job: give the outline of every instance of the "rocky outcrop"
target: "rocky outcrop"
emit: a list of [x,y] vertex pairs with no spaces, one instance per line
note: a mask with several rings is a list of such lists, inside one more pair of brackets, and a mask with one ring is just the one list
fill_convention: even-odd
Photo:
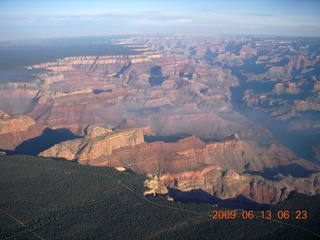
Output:
[[290,176],[279,176],[276,181],[267,180],[259,176],[253,176],[244,174],[240,174],[232,170],[225,171],[219,167],[212,166],[206,168],[201,171],[189,172],[185,172],[177,174],[166,174],[161,176],[161,180],[168,188],[178,189],[183,192],[188,192],[195,189],[202,189],[209,194],[215,197],[223,200],[236,198],[242,196],[257,203],[264,204],[275,204],[286,199],[291,191],[296,191],[300,193],[311,195],[320,194],[320,174],[318,173],[305,178],[294,178]]
[[[244,174],[247,172],[262,173],[267,169],[276,169],[280,167],[289,167],[295,165],[308,172],[318,172],[320,168],[303,160],[297,160],[295,155],[289,150],[280,145],[273,144],[268,148],[260,146],[253,142],[242,140],[237,133],[219,140],[205,142],[193,136],[182,139],[176,142],[168,143],[159,141],[151,143],[144,142],[142,132],[138,130],[126,130],[118,132],[113,132],[109,129],[90,125],[84,138],[62,142],[39,154],[40,156],[62,158],[70,160],[75,160],[82,164],[87,164],[97,166],[114,166],[132,170],[138,173],[148,173],[153,176],[144,183],[150,189],[144,194],[168,194],[168,187],[186,192],[197,189],[202,189],[212,196],[222,199],[236,198],[241,195],[255,202],[273,204],[285,199],[292,190],[303,192],[310,191],[310,195],[320,192],[317,184],[304,188],[303,183],[313,181],[308,178],[299,181],[289,176],[275,182],[256,175]],[[315,183],[318,181],[319,176],[315,174]]]
[[[137,37],[120,40],[122,44],[134,49],[135,53],[127,55],[101,56],[80,56],[68,57],[51,62],[28,66],[30,70],[44,69],[33,83],[11,83],[0,85],[0,109],[11,114],[25,114],[36,121],[15,126],[14,135],[8,126],[3,127],[4,132],[1,136],[19,136],[15,139],[25,139],[22,133],[31,137],[30,131],[36,123],[54,129],[67,129],[82,138],[62,142],[41,153],[42,156],[59,157],[89,165],[123,167],[141,173],[149,173],[153,176],[148,183],[152,188],[151,192],[157,194],[162,193],[158,189],[161,184],[184,191],[188,191],[200,188],[212,195],[223,199],[232,198],[242,195],[256,202],[273,203],[284,199],[292,189],[303,189],[303,183],[309,183],[309,179],[296,180],[287,176],[278,181],[270,181],[258,176],[279,168],[289,168],[295,165],[309,173],[319,171],[319,167],[300,159],[290,150],[285,147],[261,124],[256,112],[264,112],[269,116],[280,121],[298,118],[308,111],[319,111],[319,83],[318,78],[319,58],[314,46],[310,47],[303,46],[302,41],[261,38],[242,38],[236,39],[176,37],[168,38]],[[142,132],[156,139],[185,137],[175,142],[144,142]],[[308,129],[318,131],[319,125],[316,120],[298,125],[299,130]],[[241,106],[246,106],[257,111],[252,113],[241,111]],[[312,148],[317,159],[319,143],[315,142]],[[314,188],[304,187],[311,195],[318,191],[314,184]],[[154,74],[153,68],[161,68],[161,74]],[[153,77],[160,79],[155,85],[152,80]],[[9,118],[3,113],[3,119]],[[246,175],[249,171],[253,176]],[[12,143],[10,149],[15,148]]]
[[[86,56],[68,57],[52,62],[29,66],[28,69],[46,69],[50,71],[39,74],[38,89],[28,101],[24,100],[24,104],[29,102],[28,107],[25,107],[23,113],[28,112],[28,116],[35,119],[37,123],[54,129],[67,128],[74,134],[83,136],[88,125],[103,123],[114,129],[135,128],[141,128],[148,129],[148,134],[163,135],[173,135],[179,133],[186,133],[193,134],[199,137],[214,139],[229,135],[235,132],[250,130],[253,123],[233,111],[230,101],[232,97],[230,87],[239,85],[238,79],[232,75],[231,70],[218,66],[211,67],[203,60],[188,59],[185,55],[159,52],[150,46],[137,54],[108,56]],[[149,82],[151,75],[151,69],[155,66],[161,66],[163,76],[166,78],[160,86],[151,86]],[[245,46],[241,52],[246,52],[250,55],[253,50]],[[215,44],[210,44],[210,48],[216,48]],[[239,134],[244,138],[250,134]],[[240,58],[248,58],[246,54]],[[183,77],[186,73],[190,77]]]
[[278,83],[276,84],[275,85],[275,89],[274,87],[273,93],[277,94],[278,95],[287,93],[288,94],[296,94],[300,93],[300,89],[297,87],[296,83],[292,83],[286,84],[282,83]]
[[168,194],[168,190],[167,188],[162,181],[160,181],[158,177],[156,175],[152,174],[147,174],[147,180],[145,180],[144,185],[144,186],[148,188],[150,190],[145,191],[143,195],[145,196],[148,195],[154,195],[152,196]]
[[249,175],[244,173],[249,172],[264,172],[264,169],[275,169],[280,166],[290,166],[297,165],[311,172],[318,172],[320,168],[303,160],[294,160],[295,156],[291,151],[285,150],[280,146],[273,145],[268,149],[260,147],[252,143],[241,140],[236,134],[216,142],[206,143],[195,137],[189,137],[174,143],[157,142],[140,144],[132,147],[117,149],[107,156],[103,156],[94,160],[90,159],[82,163],[98,166],[123,166],[139,173],[149,173],[153,174],[153,180],[149,180],[145,183],[152,188],[144,194],[159,194],[163,192],[158,189],[157,184],[162,184],[160,189],[172,188],[186,192],[197,189],[201,189],[213,196],[222,199],[226,199],[235,198],[241,195],[253,201],[260,203],[274,204],[286,198],[293,189],[304,193],[315,194],[319,193],[319,187],[317,184],[303,187],[304,182],[311,182],[314,177],[316,182],[319,177],[317,174],[309,178],[308,177],[298,180],[289,176],[273,181],[265,179],[257,175]]
[[92,160],[103,157],[106,157],[112,154],[113,151],[122,147],[133,146],[140,144],[144,142],[143,133],[139,130],[128,130],[113,132],[108,129],[103,129],[99,127],[90,130],[88,134],[84,138],[65,141],[61,143],[57,144],[50,148],[40,153],[39,156],[47,157],[64,158],[68,160],[75,160],[81,163],[85,161]]
[[15,116],[11,116],[1,111],[0,112],[0,122],[1,126],[0,130],[0,134],[5,134],[15,132],[23,131],[27,131],[28,129],[36,124],[34,120],[26,116],[20,115]]
[[312,111],[320,111],[320,92],[317,92],[308,98],[304,101],[305,100],[296,100],[294,103],[294,111],[302,112],[311,110]]
[[38,125],[33,119],[23,115],[9,115],[1,111],[0,112],[0,149],[5,150],[13,150],[20,144],[26,140],[40,136],[45,128],[46,127]]
[[88,160],[85,164],[100,166],[115,166],[119,165],[131,168],[134,172],[160,174],[160,172],[169,172],[173,173],[178,172],[191,171],[201,169],[205,166],[211,165],[218,166],[225,171],[231,169],[240,173],[249,172],[262,172],[266,169],[271,169],[292,164],[296,164],[311,171],[316,171],[320,168],[303,160],[298,161],[295,155],[288,149],[284,148],[280,145],[272,145],[268,148],[258,146],[257,144],[233,137],[229,137],[215,142],[206,143],[195,137],[191,136],[172,143],[160,142],[145,143],[140,145],[115,151],[105,159],[101,158],[94,160]]

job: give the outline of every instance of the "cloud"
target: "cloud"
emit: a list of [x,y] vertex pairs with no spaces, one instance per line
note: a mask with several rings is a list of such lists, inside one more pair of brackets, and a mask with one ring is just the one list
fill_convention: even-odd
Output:
[[274,14],[269,14],[255,13],[249,13],[245,14],[241,14],[244,16],[248,16],[259,17],[274,17],[278,16]]
[[85,22],[89,23],[104,22],[125,22],[129,24],[132,23],[159,23],[169,22],[174,23],[183,23],[192,22],[188,14],[170,12],[144,11],[139,12],[135,11],[136,12],[114,12],[99,14],[65,14],[43,15],[39,14],[35,15],[14,15],[0,16],[0,24],[5,25],[25,25],[32,24],[59,23],[71,23],[69,22],[78,23]]
[[[14,31],[18,32],[22,32],[21,28],[30,29],[30,34],[43,31],[43,29],[55,29],[56,36],[65,34],[65,32],[72,32],[76,35],[78,32],[82,34],[92,34],[104,32],[128,31],[143,32],[149,31],[160,32],[189,32],[247,34],[280,34],[284,33],[290,29],[289,35],[299,35],[301,29],[306,25],[304,35],[314,35],[318,32],[319,26],[319,22],[314,19],[298,19],[298,17],[291,18],[273,14],[249,13],[232,15],[217,11],[194,11],[184,12],[162,11],[120,11],[116,12],[107,12],[96,14],[50,14],[0,15],[0,27],[4,35]],[[42,29],[37,31],[33,29]]]

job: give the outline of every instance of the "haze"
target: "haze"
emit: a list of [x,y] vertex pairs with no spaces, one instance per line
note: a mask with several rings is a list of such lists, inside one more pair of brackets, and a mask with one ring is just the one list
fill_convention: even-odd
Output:
[[320,239],[320,0],[223,0],[166,0],[162,1],[96,0],[0,0],[0,239],[279,239]]
[[0,5],[0,28],[1,34],[0,41],[56,37],[66,37],[96,35],[131,34],[165,34],[169,33],[186,34],[231,34],[264,35],[309,36],[320,36],[320,1],[314,0],[275,1],[277,0],[259,1],[250,0],[240,1],[231,0],[227,1],[214,1],[210,0],[196,1],[183,1],[179,0],[173,1],[166,0],[162,1],[145,1],[141,0],[131,1],[127,0],[117,1],[66,1],[14,0],[1,0]]

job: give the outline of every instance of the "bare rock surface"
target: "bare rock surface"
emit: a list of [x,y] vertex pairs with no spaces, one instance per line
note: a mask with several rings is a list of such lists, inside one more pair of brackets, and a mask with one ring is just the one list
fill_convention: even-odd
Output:
[[39,156],[47,157],[64,158],[68,160],[76,160],[81,163],[83,161],[100,157],[111,155],[114,150],[122,147],[129,146],[133,146],[144,142],[143,133],[139,130],[125,130],[121,131],[113,132],[108,129],[104,129],[97,127],[90,131],[89,136],[81,139],[76,139],[67,141],[57,144],[50,148],[40,153]]
[[[24,67],[30,70],[46,70],[36,75],[37,79],[33,82],[0,84],[0,126],[0,150],[11,150],[24,141],[40,135],[45,127],[56,130],[67,129],[80,138],[61,142],[42,152],[41,156],[63,158],[97,166],[124,167],[140,173],[149,173],[154,176],[150,183],[155,194],[161,193],[160,186],[186,191],[201,189],[212,196],[225,199],[243,196],[258,203],[275,203],[286,198],[292,190],[310,194],[319,194],[319,120],[320,102],[319,97],[320,85],[319,67],[320,60],[319,45],[317,41],[260,37],[250,37],[236,38],[175,36],[171,37],[135,37],[119,40],[118,44],[136,47],[135,54],[104,56],[72,56]],[[144,137],[155,140],[144,142]],[[278,180],[272,179],[278,173]]]
[[10,115],[0,110],[0,150],[14,150],[18,145],[22,143],[26,140],[40,136],[45,128],[45,127],[37,124],[34,120],[29,117],[22,115]]

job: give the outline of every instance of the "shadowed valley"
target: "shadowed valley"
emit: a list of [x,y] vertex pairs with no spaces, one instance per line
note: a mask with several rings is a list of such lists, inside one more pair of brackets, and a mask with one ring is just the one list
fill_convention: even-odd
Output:
[[310,195],[319,194],[319,155],[319,97],[320,57],[318,39],[288,39],[260,37],[246,37],[235,39],[226,37],[198,38],[186,37],[133,37],[116,40],[112,42],[127,52],[115,54],[111,52],[91,50],[65,55],[55,55],[51,60],[31,62],[20,67],[34,72],[34,79],[27,81],[12,81],[4,79],[0,87],[1,128],[0,132],[1,150],[11,154],[21,153],[69,160],[88,165],[122,167],[137,173],[152,173],[160,183],[161,189],[153,189],[156,195],[168,191],[179,197],[199,190],[220,201],[240,199],[257,204],[275,204],[286,199],[294,191]]

